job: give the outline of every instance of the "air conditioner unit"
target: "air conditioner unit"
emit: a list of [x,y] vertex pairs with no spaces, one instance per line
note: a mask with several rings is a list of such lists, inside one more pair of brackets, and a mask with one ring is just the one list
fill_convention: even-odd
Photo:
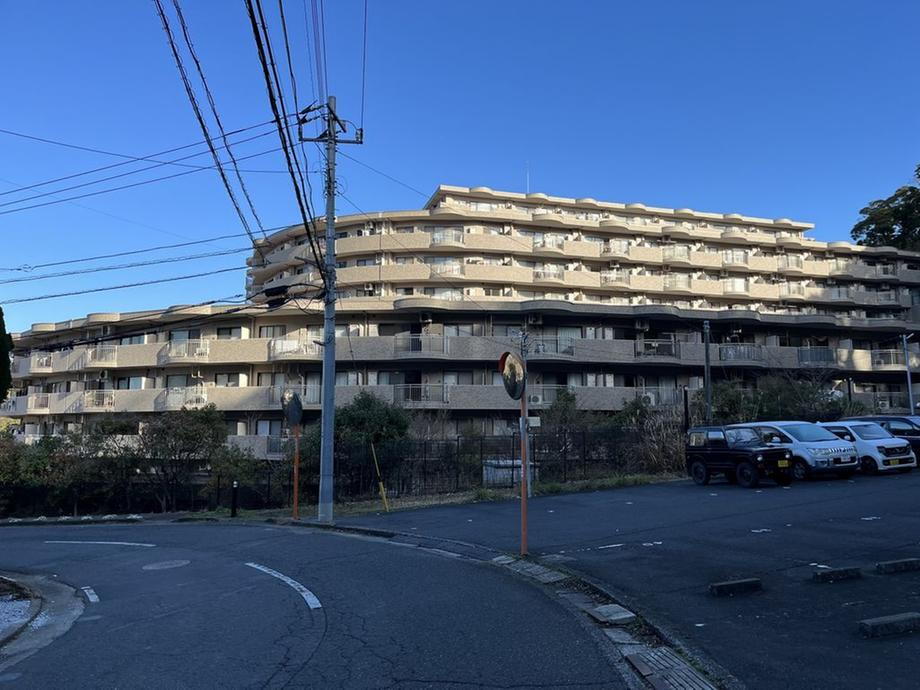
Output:
[[890,409],[890,400],[882,398],[877,401],[877,405],[878,409],[883,410]]
[[528,404],[537,405],[542,405],[543,401],[543,398],[541,394],[529,394],[528,397]]
[[364,286],[364,290],[367,291],[374,291],[375,289],[375,284],[373,283],[365,283]]

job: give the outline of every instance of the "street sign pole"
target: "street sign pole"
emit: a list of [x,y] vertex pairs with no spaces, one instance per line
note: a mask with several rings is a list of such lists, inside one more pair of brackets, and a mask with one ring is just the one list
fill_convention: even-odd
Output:
[[527,398],[525,385],[525,394],[521,396],[520,440],[521,466],[521,532],[520,555],[525,557],[528,553],[528,476],[527,431]]
[[292,390],[285,390],[282,394],[281,399],[282,409],[294,440],[293,475],[292,498],[292,519],[299,520],[300,451],[299,444],[303,411],[301,399],[297,393]]
[[[521,476],[520,486],[521,498],[521,533],[520,554],[525,557],[528,553],[528,530],[527,503],[529,487],[528,458],[528,434],[527,421],[528,409],[526,395],[526,358],[527,343],[526,334],[522,333],[521,344],[521,357],[509,352],[504,353],[499,360],[499,368],[505,388],[511,398],[520,401],[521,414],[519,427],[521,460],[520,464]],[[514,477],[514,468],[512,459],[511,471],[512,481]]]
[[294,520],[299,520],[299,499],[300,477],[300,424],[295,424],[292,429],[294,441],[293,476],[293,489],[292,493],[293,501],[292,516]]

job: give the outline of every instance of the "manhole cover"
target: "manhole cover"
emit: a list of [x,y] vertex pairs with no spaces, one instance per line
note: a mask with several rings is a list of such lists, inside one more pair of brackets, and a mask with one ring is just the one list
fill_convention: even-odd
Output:
[[142,567],[143,570],[162,570],[181,567],[189,564],[190,560],[172,560],[170,561],[166,561],[148,564]]

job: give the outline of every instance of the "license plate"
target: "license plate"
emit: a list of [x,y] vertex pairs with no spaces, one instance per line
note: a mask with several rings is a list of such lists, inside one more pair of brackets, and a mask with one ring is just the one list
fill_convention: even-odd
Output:
[[788,468],[789,466],[789,461],[787,460],[779,460],[776,465],[780,468]]

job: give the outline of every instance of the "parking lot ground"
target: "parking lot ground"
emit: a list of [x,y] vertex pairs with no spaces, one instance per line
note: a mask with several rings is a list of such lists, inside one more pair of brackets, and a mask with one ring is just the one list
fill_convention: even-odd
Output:
[[[867,640],[860,635],[859,620],[920,610],[920,572],[877,573],[876,562],[920,556],[920,474],[900,475],[795,483],[790,489],[767,485],[754,491],[720,482],[698,487],[687,480],[604,492],[561,495],[530,500],[530,551],[533,556],[547,556],[610,587],[627,604],[697,648],[753,688],[915,688],[920,674],[920,635]],[[343,523],[419,533],[479,543],[511,552],[518,548],[518,502],[510,501],[427,509],[349,519]],[[764,590],[731,597],[716,597],[709,593],[710,583],[760,577]],[[814,581],[814,570],[860,567],[862,577],[830,582]]]

